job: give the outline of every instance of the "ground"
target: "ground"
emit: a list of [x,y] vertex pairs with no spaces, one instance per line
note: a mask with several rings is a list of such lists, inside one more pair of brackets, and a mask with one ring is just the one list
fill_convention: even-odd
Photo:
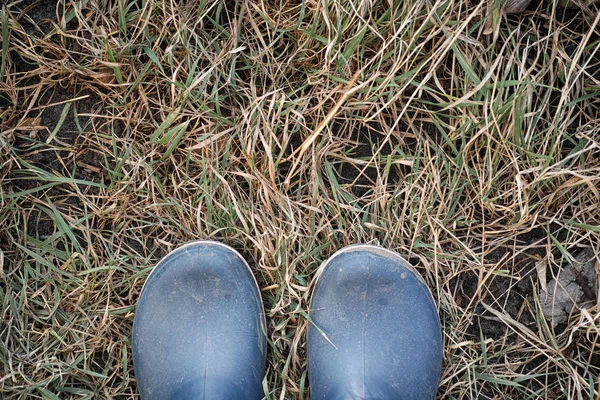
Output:
[[485,7],[486,2],[413,0],[282,1],[250,0],[201,1],[61,0],[57,1],[10,1],[1,8],[2,56],[0,79],[0,390],[1,398],[131,398],[137,396],[131,357],[130,336],[136,302],[146,277],[160,258],[183,243],[203,237],[222,241],[239,250],[249,262],[261,286],[268,322],[268,368],[264,385],[266,399],[308,399],[305,341],[312,278],[319,265],[341,246],[365,241],[391,248],[408,258],[424,277],[438,305],[445,342],[444,369],[438,397],[460,399],[594,399],[600,392],[600,310],[596,288],[588,288],[585,308],[573,307],[566,322],[555,325],[541,313],[542,285],[560,274],[582,250],[600,255],[600,15],[596,6],[564,9],[553,2],[534,1],[523,14],[506,16]]

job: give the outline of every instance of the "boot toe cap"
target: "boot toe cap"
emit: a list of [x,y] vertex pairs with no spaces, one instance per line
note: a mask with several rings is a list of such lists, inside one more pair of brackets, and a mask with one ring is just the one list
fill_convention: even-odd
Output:
[[266,345],[264,314],[258,288],[250,270],[241,256],[231,248],[214,242],[195,242],[182,247],[171,253],[158,264],[148,278],[141,294],[136,312],[132,335],[132,343],[135,375],[143,399],[187,398],[261,398],[261,378],[264,372]]
[[[312,398],[322,399],[343,398],[413,398],[426,399],[435,397],[441,371],[442,341],[439,317],[431,293],[414,268],[394,252],[373,246],[361,245],[346,248],[334,255],[321,269],[311,303],[311,317],[315,326],[309,326],[308,346],[309,376]],[[333,394],[341,391],[346,393],[338,397]]]

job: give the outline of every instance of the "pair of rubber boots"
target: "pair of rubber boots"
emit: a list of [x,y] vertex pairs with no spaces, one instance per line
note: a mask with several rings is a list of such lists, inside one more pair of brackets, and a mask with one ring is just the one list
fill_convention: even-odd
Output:
[[[247,263],[235,250],[219,242],[201,241],[185,245],[166,256],[154,269],[145,283],[135,314],[132,339],[134,370],[142,399],[200,399],[215,400],[260,399],[264,397],[262,382],[264,377],[266,358],[266,323],[259,288]],[[431,293],[415,269],[395,252],[371,245],[354,245],[343,248],[326,261],[318,271],[310,308],[307,342],[310,399],[432,399],[436,396],[441,372],[442,356],[442,338],[439,318]]]

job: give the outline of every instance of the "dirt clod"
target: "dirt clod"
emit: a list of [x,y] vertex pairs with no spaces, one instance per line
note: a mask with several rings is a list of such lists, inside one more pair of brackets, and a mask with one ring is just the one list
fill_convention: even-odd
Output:
[[553,327],[566,322],[570,313],[575,308],[586,308],[593,304],[597,298],[597,278],[596,268],[597,258],[595,252],[590,248],[586,248],[577,255],[574,261],[561,270],[556,278],[549,282],[547,288],[547,293],[540,293],[540,299],[544,315]]

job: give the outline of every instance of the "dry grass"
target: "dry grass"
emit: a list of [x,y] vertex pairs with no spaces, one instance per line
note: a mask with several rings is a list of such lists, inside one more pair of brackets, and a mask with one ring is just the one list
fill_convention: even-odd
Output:
[[312,277],[320,263],[341,246],[356,242],[375,242],[409,256],[423,274],[439,305],[446,346],[440,397],[459,399],[594,398],[600,391],[600,306],[573,310],[568,324],[554,328],[540,313],[539,286],[583,247],[600,248],[600,13],[561,9],[551,3],[522,16],[494,17],[486,29],[485,2],[457,0],[305,0],[188,0],[63,0],[58,3],[11,1],[1,9],[2,39],[0,165],[0,392],[3,398],[130,398],[137,395],[131,362],[130,335],[136,301],[146,276],[160,257],[182,243],[199,238],[219,239],[239,249],[252,264],[262,288],[268,319],[269,358],[265,389],[266,399],[307,399],[305,345],[306,317]]

